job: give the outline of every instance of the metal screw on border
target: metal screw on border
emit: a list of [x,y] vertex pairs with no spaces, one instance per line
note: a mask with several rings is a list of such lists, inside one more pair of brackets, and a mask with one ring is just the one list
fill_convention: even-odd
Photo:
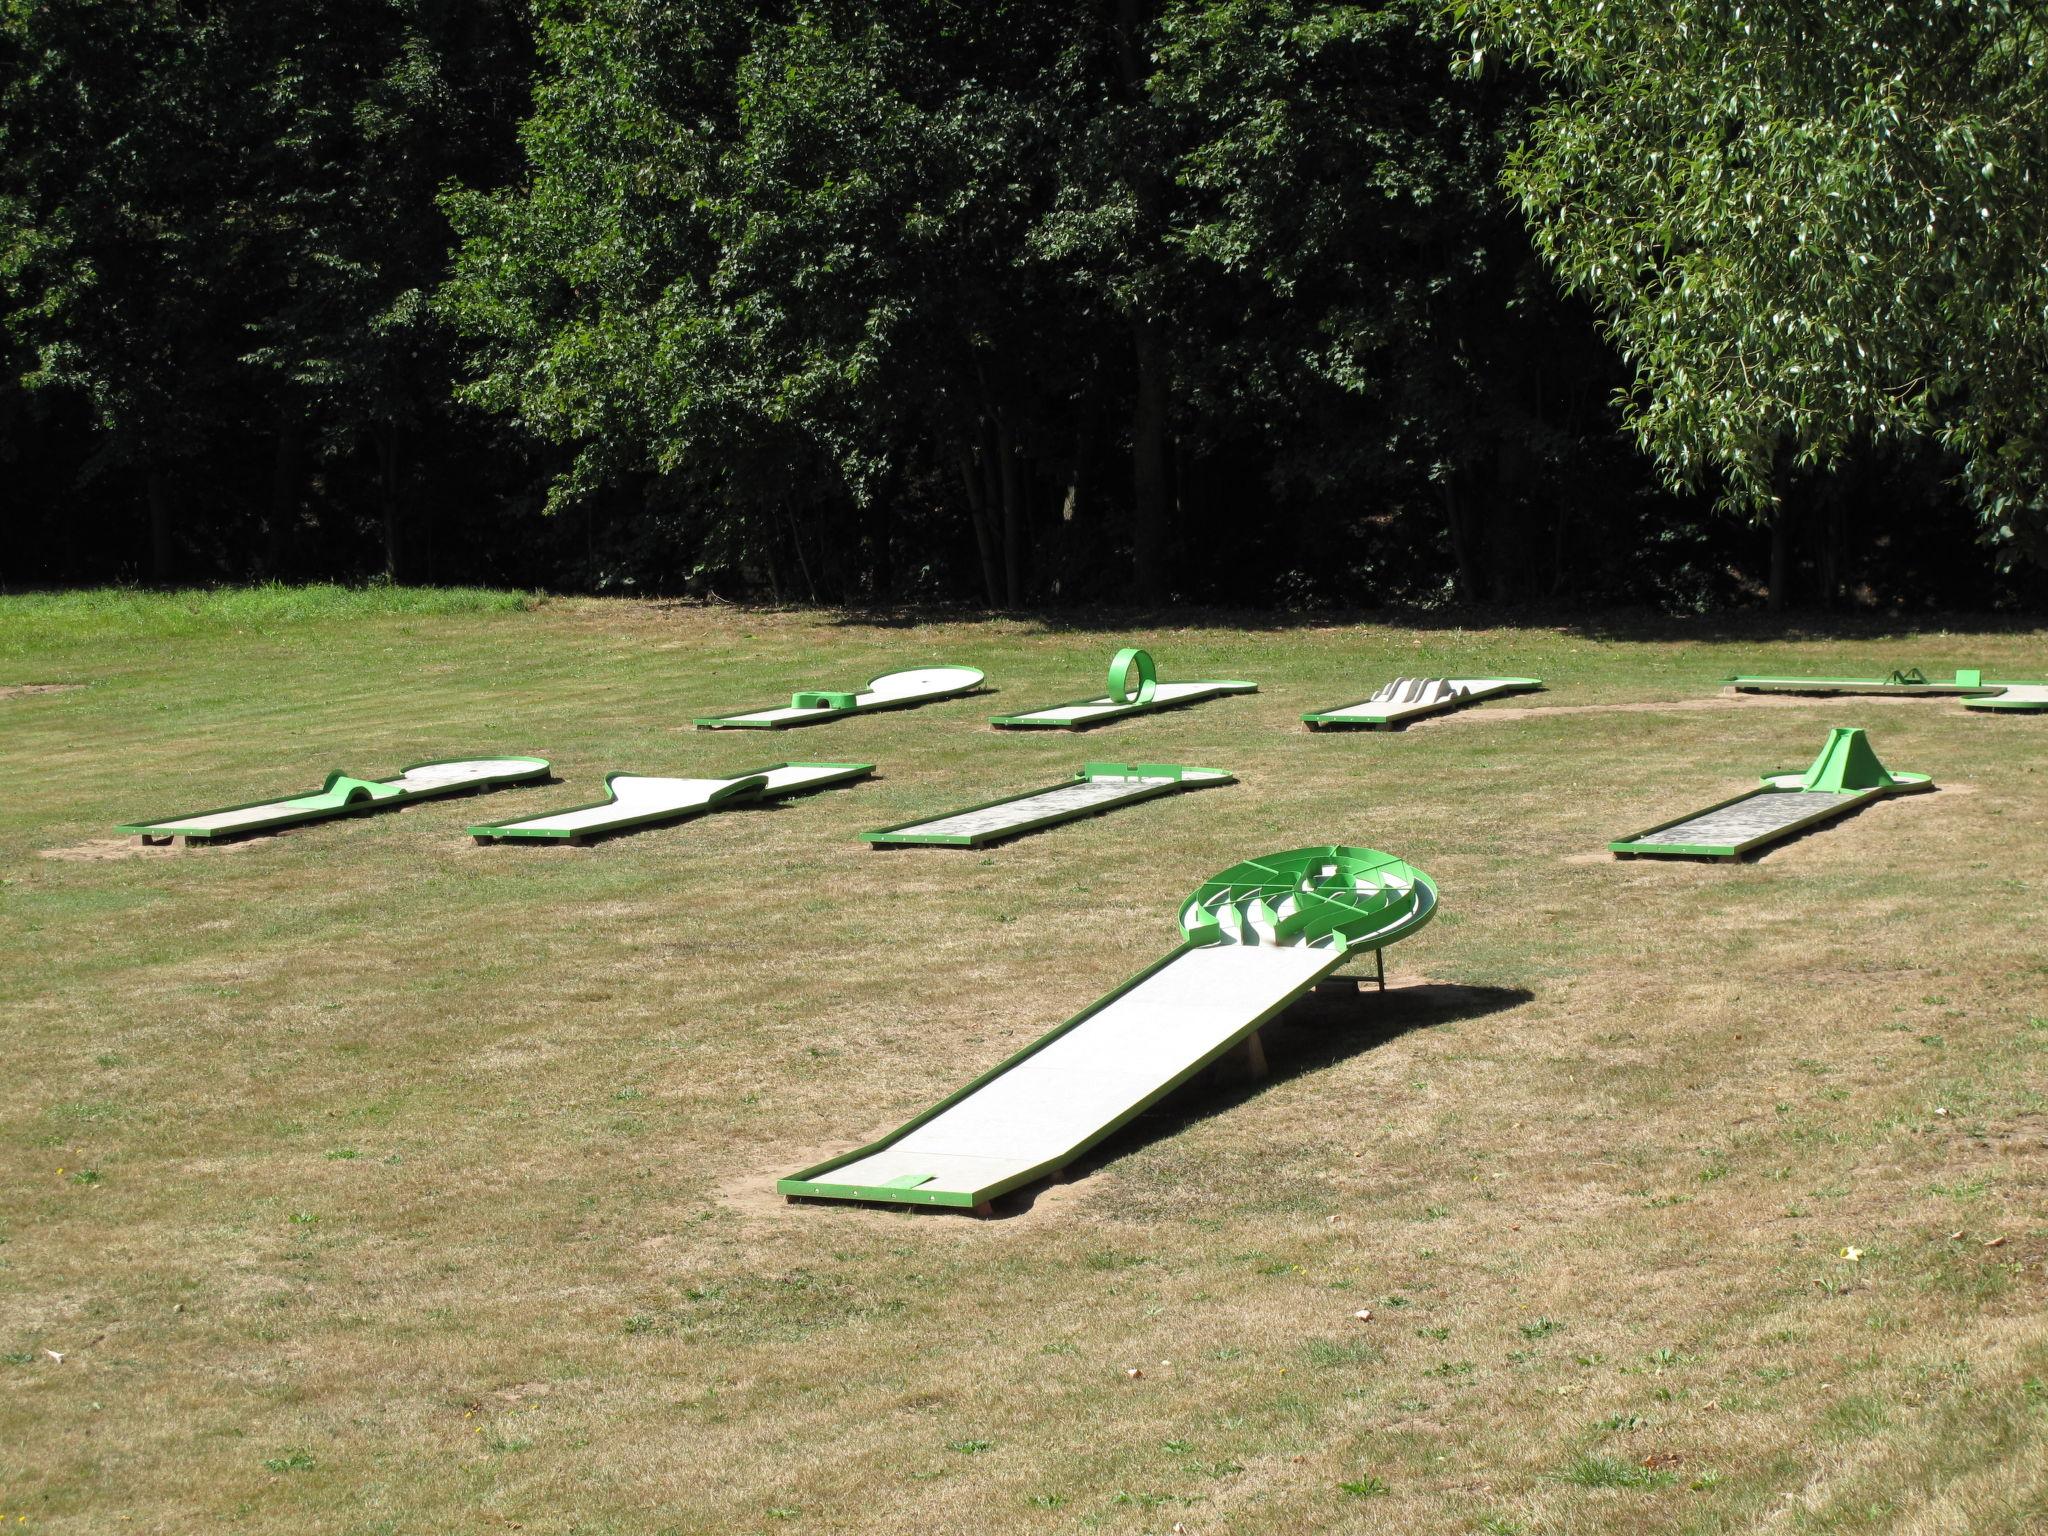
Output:
[[[1153,659],[1147,651],[1139,648],[1127,647],[1116,652],[1109,667],[1107,693],[1112,703],[1143,706],[1152,702],[1156,693],[1156,671]],[[1138,680],[1134,691],[1130,686],[1130,676],[1135,669]]]

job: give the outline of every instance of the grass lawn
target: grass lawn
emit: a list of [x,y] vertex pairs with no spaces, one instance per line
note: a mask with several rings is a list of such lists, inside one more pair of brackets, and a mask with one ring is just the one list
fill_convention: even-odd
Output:
[[[2048,634],[1890,633],[1799,639],[1271,623],[1126,630],[1016,621],[962,624],[612,602],[332,592],[0,600],[0,1015],[0,1516],[9,1532],[473,1532],[2011,1532],[2048,1530],[2048,718],[1969,715],[1951,701],[1717,699],[1728,672],[1984,668],[1990,676],[2048,676]],[[772,1180],[890,1129],[1172,948],[1178,899],[1240,857],[1322,841],[1388,849],[1438,878],[1442,916],[1388,956],[1395,993],[1314,999],[1269,1038],[1271,1078],[1195,1086],[996,1219],[779,1202]],[[1865,724],[1888,766],[1934,773],[1940,792],[1886,802],[1747,865],[1611,861],[1604,842],[1808,761],[1832,724]],[[373,777],[426,758],[534,752],[564,781],[182,852],[116,841],[114,823],[313,788],[330,766]],[[474,847],[462,827],[596,798],[606,769],[713,775],[791,757],[874,760],[874,782],[578,848]],[[1242,779],[985,850],[869,850],[857,832],[1056,781],[1093,758],[1217,766]],[[687,721],[931,659],[981,665],[998,693],[789,733],[692,732]],[[992,733],[987,716],[1089,694],[1120,641],[1151,645],[1163,678],[1250,677],[1262,692],[1075,735]],[[1389,734],[1308,734],[1298,718],[1405,673],[1542,675],[1552,689]]]

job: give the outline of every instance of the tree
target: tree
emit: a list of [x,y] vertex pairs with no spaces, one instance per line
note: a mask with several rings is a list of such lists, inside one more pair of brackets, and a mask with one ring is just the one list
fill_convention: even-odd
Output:
[[1494,52],[1542,70],[1555,86],[1506,172],[1541,250],[1568,287],[1591,298],[1636,377],[1624,396],[1629,423],[1672,485],[1691,487],[1717,475],[1727,503],[1762,515],[1772,509],[1788,468],[1834,468],[1859,445],[1930,439],[1955,452],[1992,538],[2005,541],[2041,527],[2048,452],[2048,177],[2048,8],[2038,0],[1964,0],[1928,6],[1857,0],[1765,5],[1713,0],[1622,7],[1591,0],[1462,0],[1452,11],[1478,70]]

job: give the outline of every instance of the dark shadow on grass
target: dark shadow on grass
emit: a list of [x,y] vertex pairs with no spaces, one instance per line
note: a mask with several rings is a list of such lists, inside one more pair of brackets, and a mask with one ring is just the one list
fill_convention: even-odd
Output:
[[1052,1183],[1075,1183],[1148,1145],[1179,1133],[1196,1122],[1233,1111],[1275,1084],[1322,1070],[1414,1031],[1442,1023],[1505,1012],[1533,1000],[1534,994],[1525,988],[1425,983],[1380,991],[1370,982],[1343,978],[1318,988],[1260,1031],[1269,1070],[1255,1081],[1233,1073],[1233,1058],[1227,1058],[1083,1154],[1050,1180],[1024,1187],[994,1201],[994,1220],[1025,1214]]
[[[1864,642],[1873,646],[1872,666],[1920,665],[1929,669],[1972,664],[1965,640],[1926,638],[1933,629],[1969,636],[2038,634],[2044,628],[2040,616],[2003,612],[1770,612],[1761,608],[1724,610],[1703,614],[1671,614],[1643,608],[1585,609],[1543,604],[1348,607],[1291,611],[1198,605],[1037,607],[994,609],[969,605],[838,607],[763,604],[759,611],[823,613],[836,626],[851,629],[906,630],[934,623],[971,623],[994,620],[1018,624],[1042,634],[1102,632],[1142,635],[1150,629],[1229,628],[1252,634],[1344,629],[1367,625],[1432,632],[1501,628],[1549,629],[1564,637],[1617,641],[1683,642],[1742,641],[1761,645],[1812,642]],[[1902,656],[1887,648],[1911,643],[1917,655]],[[756,610],[731,604],[734,613]]]

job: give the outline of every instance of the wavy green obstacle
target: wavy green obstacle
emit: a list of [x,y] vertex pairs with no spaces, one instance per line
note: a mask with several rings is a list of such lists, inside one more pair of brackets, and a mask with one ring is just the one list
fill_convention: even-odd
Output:
[[1313,730],[1353,728],[1372,729],[1399,729],[1418,719],[1468,707],[1490,698],[1544,689],[1540,679],[1522,677],[1490,678],[1399,678],[1357,703],[1304,714],[1301,719]]
[[782,729],[819,724],[860,714],[906,708],[970,693],[979,688],[986,674],[975,668],[953,665],[936,665],[879,675],[858,691],[806,690],[793,693],[790,704],[724,716],[695,718],[693,724],[700,729]]
[[1738,675],[1726,681],[1737,692],[1804,694],[1823,696],[1842,695],[1960,697],[1964,708],[1979,711],[2048,712],[2048,682],[2001,681],[1984,678],[1981,669],[1958,669],[1950,679],[1930,678],[1918,668],[1893,669],[1886,677],[1777,676]]
[[766,803],[864,778],[873,772],[873,764],[842,762],[777,763],[721,779],[663,777],[617,772],[607,774],[605,799],[533,817],[471,826],[468,833],[479,843],[533,841],[575,844],[633,829],[677,822],[721,809]]
[[1106,694],[1070,701],[1012,715],[995,717],[990,724],[998,729],[1051,729],[1080,730],[1130,716],[1190,705],[1229,694],[1257,692],[1257,684],[1246,681],[1158,682],[1154,659],[1143,649],[1129,646],[1118,651],[1109,665]]
[[398,808],[418,801],[548,779],[550,763],[530,756],[436,761],[408,766],[392,778],[381,780],[358,779],[338,770],[329,773],[319,791],[120,825],[115,831],[135,835],[143,844],[212,842],[307,823]]
[[1645,856],[1720,859],[1739,858],[1853,813],[1876,799],[1931,790],[1934,786],[1928,775],[1888,771],[1879,760],[1862,728],[1836,728],[1807,770],[1764,775],[1762,787],[1610,843],[1609,850],[1621,857]]
[[1391,855],[1363,848],[1321,845],[1245,860],[1203,883],[1180,907],[1180,947],[1080,1013],[883,1139],[777,1182],[784,1196],[987,1210],[992,1199],[1060,1169],[1234,1047],[1252,1041],[1260,1027],[1355,955],[1377,954],[1430,922],[1439,901],[1430,877]]

